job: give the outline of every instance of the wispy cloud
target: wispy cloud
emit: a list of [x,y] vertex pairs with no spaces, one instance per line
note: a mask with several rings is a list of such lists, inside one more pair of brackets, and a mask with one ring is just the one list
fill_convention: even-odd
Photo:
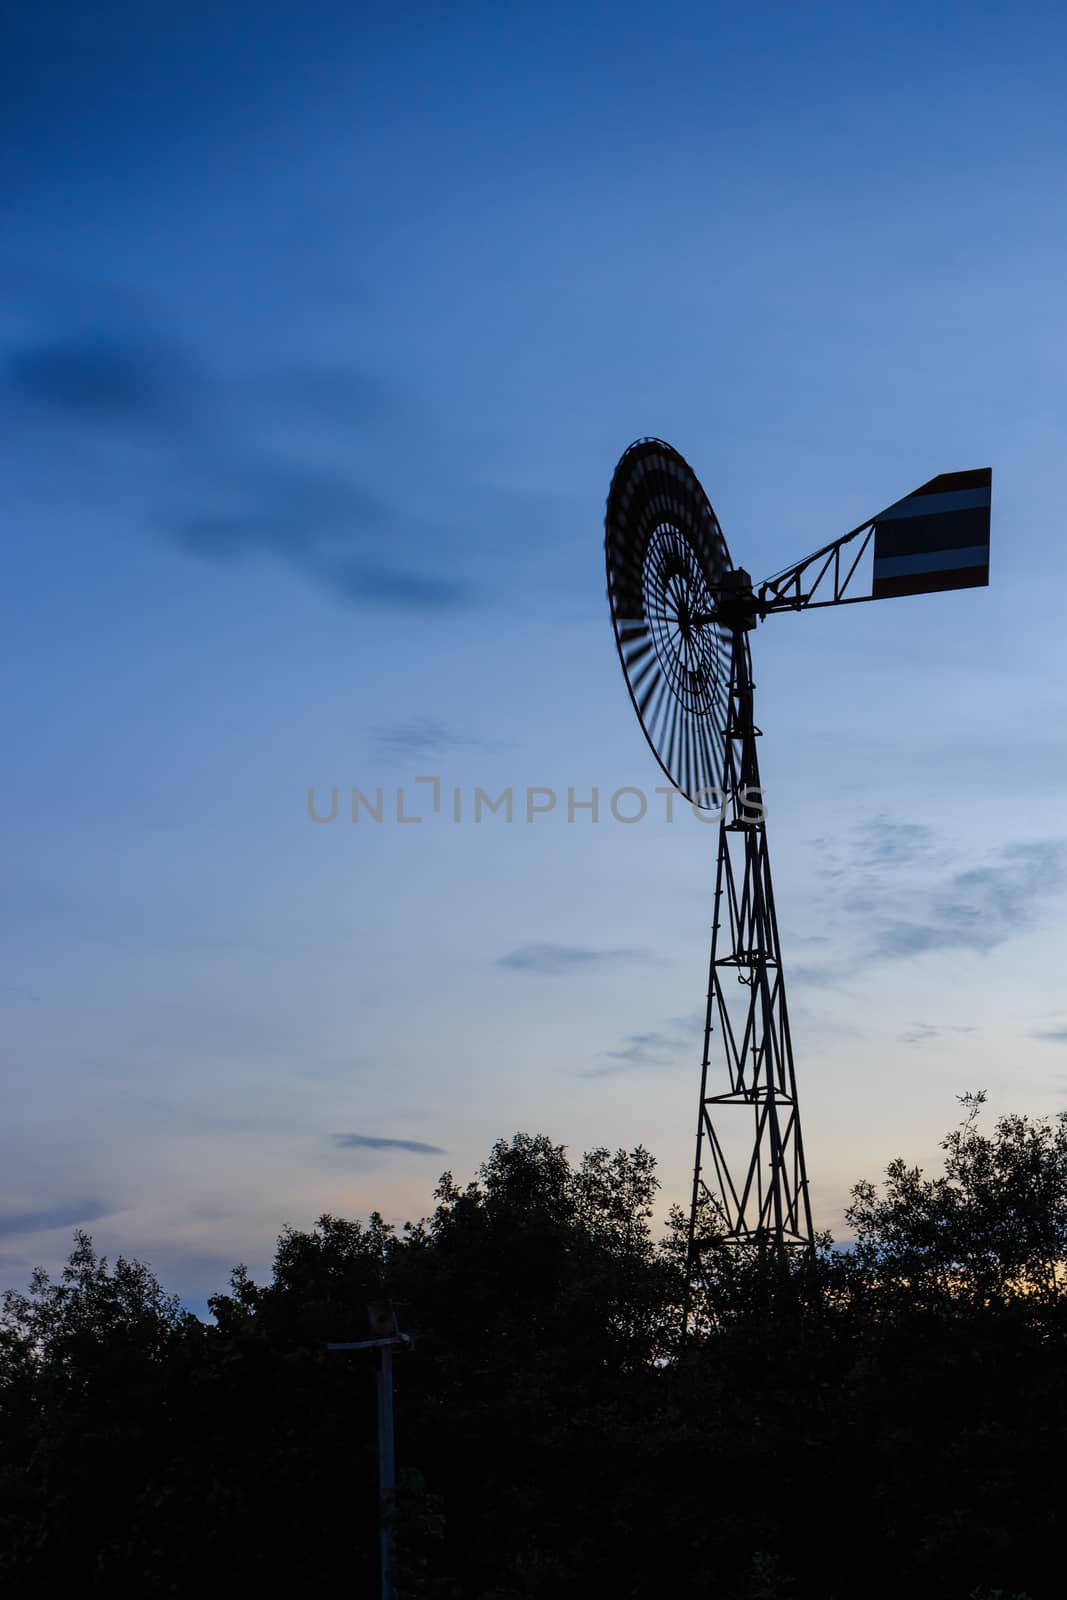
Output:
[[465,610],[478,603],[477,588],[467,580],[434,575],[424,572],[398,571],[370,562],[326,562],[318,564],[316,574],[342,599],[383,609],[409,610],[419,612]]
[[929,860],[936,854],[937,842],[934,830],[927,824],[895,821],[883,816],[854,830],[851,842],[853,864],[863,868],[896,868]]
[[1036,1040],[1059,1044],[1067,1044],[1067,1023],[1043,1029],[1034,1029],[1030,1031],[1030,1037]]
[[372,732],[372,738],[379,752],[387,756],[424,756],[447,753],[462,749],[478,749],[491,752],[511,748],[510,742],[457,732],[435,717],[419,716],[397,724],[378,726]]
[[897,957],[956,949],[987,953],[1033,923],[1042,902],[1064,887],[1067,850],[1062,840],[1010,844],[989,865],[953,873],[928,892],[921,917],[889,920],[875,936],[871,954],[876,957]]
[[828,961],[821,963],[803,963],[791,964],[786,961],[786,976],[790,982],[806,988],[836,988],[841,986],[850,969],[839,962]]
[[631,961],[652,959],[645,952],[635,949],[596,948],[549,943],[529,943],[506,953],[497,959],[497,965],[508,970],[530,973],[539,976],[557,977]]
[[8,394],[39,411],[72,420],[80,426],[121,426],[126,429],[149,430],[183,424],[190,419],[194,392],[201,387],[194,372],[179,355],[131,334],[87,332],[24,346],[10,356],[7,367]]
[[312,420],[316,426],[339,431],[346,440],[350,438],[351,428],[365,426],[385,415],[399,414],[403,420],[404,401],[399,389],[379,374],[335,365],[319,365],[304,362],[283,366],[257,382],[257,387],[279,411],[302,421]]
[[[298,564],[313,560],[319,550],[368,530],[385,528],[389,513],[374,495],[345,476],[296,464],[232,458],[226,460],[217,476],[214,507],[207,506],[171,522],[173,535],[192,553],[210,559],[227,561],[258,549]],[[205,484],[199,492],[207,500],[211,491]]]
[[0,1212],[0,1236],[16,1236],[79,1226],[111,1214],[115,1208],[99,1200],[85,1199],[42,1210]]
[[337,1147],[347,1149],[365,1149],[377,1151],[396,1150],[416,1154],[443,1155],[447,1153],[443,1148],[422,1141],[374,1136],[356,1133],[338,1133],[333,1136],[333,1142]]
[[[603,1052],[605,1058],[621,1067],[631,1067],[667,1064],[672,1058],[679,1042],[663,1031],[627,1034],[619,1048]],[[614,1070],[611,1066],[595,1070],[603,1072]]]
[[973,1026],[961,1025],[931,1024],[921,1021],[910,1024],[908,1028],[897,1036],[900,1041],[907,1044],[924,1044],[947,1034],[968,1034],[976,1031]]
[[[267,375],[256,393],[248,381],[225,379],[144,332],[110,328],[76,332],[22,346],[8,355],[0,384],[0,397],[27,425],[48,431],[76,427],[81,442],[95,441],[98,446],[136,444],[151,478],[156,530],[199,559],[218,562],[259,557],[276,559],[345,603],[379,609],[423,612],[460,610],[478,602],[474,584],[449,570],[438,540],[430,569],[420,548],[430,533],[401,507],[383,503],[367,482],[357,481],[347,464],[348,450],[334,469],[276,446],[279,417],[293,402],[280,396],[284,376]],[[288,377],[300,393],[314,395],[317,425],[333,406],[350,426],[364,391],[375,386],[365,375],[305,367]],[[407,551],[406,560],[386,554],[399,547]]]
[[694,1013],[687,1018],[672,1018],[660,1030],[626,1035],[618,1047],[602,1051],[599,1064],[583,1070],[579,1075],[585,1077],[609,1076],[627,1071],[670,1066],[681,1058],[694,1059],[700,1050],[705,1019],[704,1013]]
[[824,874],[832,884],[823,900],[838,950],[846,940],[849,954],[790,969],[790,975],[816,987],[837,985],[861,965],[951,951],[990,952],[1033,925],[1045,904],[1067,884],[1067,842],[1061,839],[1018,841],[1003,846],[978,866],[952,867],[951,845],[925,824],[895,822],[883,818],[847,834],[841,842],[812,841],[824,856]]
[[41,997],[27,986],[19,984],[0,984],[0,994],[16,996],[36,1002],[40,1001]]
[[874,882],[888,869],[899,869],[934,860],[938,853],[938,842],[933,829],[927,824],[895,820],[884,815],[848,830],[841,838],[819,837],[810,842],[823,858],[823,875],[832,880],[845,878],[858,886],[860,893],[868,885]]

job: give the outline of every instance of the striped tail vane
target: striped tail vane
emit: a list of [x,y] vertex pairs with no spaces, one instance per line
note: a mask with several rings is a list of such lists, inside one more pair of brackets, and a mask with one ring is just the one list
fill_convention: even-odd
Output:
[[981,469],[939,475],[882,513],[874,522],[872,599],[988,585],[992,469]]
[[776,612],[821,607],[988,585],[992,470],[988,467],[939,475],[829,545],[764,582],[755,594],[755,611],[762,618]]

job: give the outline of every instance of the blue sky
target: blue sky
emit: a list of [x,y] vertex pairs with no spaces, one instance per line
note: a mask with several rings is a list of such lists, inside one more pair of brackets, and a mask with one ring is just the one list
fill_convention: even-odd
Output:
[[[0,1254],[7,1282],[62,1259],[79,1222],[108,1250],[140,1254],[195,1303],[240,1259],[264,1272],[279,1228],[330,1211],[422,1215],[443,1167],[467,1177],[495,1137],[524,1127],[580,1148],[644,1142],[660,1157],[665,1202],[683,1196],[691,1163],[714,839],[695,819],[600,820],[450,821],[450,792],[657,784],[618,669],[604,598],[601,513],[615,459],[637,435],[669,438],[702,476],[737,561],[765,577],[941,471],[994,466],[992,587],[771,621],[754,639],[764,775],[816,1220],[838,1228],[849,1185],[898,1153],[929,1164],[963,1090],[986,1086],[993,1110],[1058,1111],[1067,1081],[1064,566],[1060,481],[1065,403],[1065,18],[1054,5],[732,6],[267,5],[20,9],[0,69],[5,212],[0,329],[5,669],[0,1016],[5,1088]],[[310,822],[307,787],[406,790],[423,823]],[[446,790],[439,816],[414,778],[436,774]]]

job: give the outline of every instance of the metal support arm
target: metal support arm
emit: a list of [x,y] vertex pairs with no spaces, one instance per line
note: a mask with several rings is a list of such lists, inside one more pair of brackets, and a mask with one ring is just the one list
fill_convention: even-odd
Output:
[[[760,586],[756,596],[756,608],[761,618],[775,612],[792,611],[868,601],[876,597],[871,594],[851,594],[847,592],[863,556],[869,547],[874,531],[876,516],[801,561],[768,579]],[[860,542],[856,549],[845,551],[858,538]],[[824,598],[814,598],[821,588]]]

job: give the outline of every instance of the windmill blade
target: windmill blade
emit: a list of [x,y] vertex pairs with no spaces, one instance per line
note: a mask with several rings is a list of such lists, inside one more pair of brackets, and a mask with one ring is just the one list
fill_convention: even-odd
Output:
[[695,474],[678,452],[661,441],[649,438],[633,444],[620,461],[611,484],[605,521],[605,551],[609,594],[618,650],[631,699],[652,752],[675,788],[703,809],[715,809],[713,797],[702,793],[720,783],[721,769],[710,770],[723,746],[730,668],[729,645],[716,620],[716,595],[731,562],[717,519]]

